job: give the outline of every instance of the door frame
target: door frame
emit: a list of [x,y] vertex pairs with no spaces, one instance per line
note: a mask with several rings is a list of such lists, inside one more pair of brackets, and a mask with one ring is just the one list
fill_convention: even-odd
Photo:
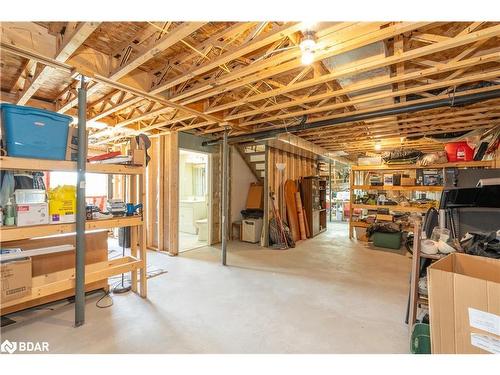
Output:
[[[180,163],[180,155],[181,150],[197,154],[201,154],[207,156],[207,171],[206,175],[207,183],[207,197],[208,201],[207,208],[207,231],[208,229],[207,246],[212,245],[213,238],[212,231],[212,219],[211,215],[212,211],[212,180],[213,178],[212,157],[211,153],[188,148],[184,147],[178,147],[178,163]],[[178,201],[177,203],[180,208],[180,181],[177,187],[178,191]],[[180,209],[178,211],[178,222],[180,222]],[[179,181],[180,179],[180,164],[179,165]],[[180,226],[177,231],[180,232]],[[190,249],[183,251],[189,251]],[[199,248],[197,247],[193,249]]]

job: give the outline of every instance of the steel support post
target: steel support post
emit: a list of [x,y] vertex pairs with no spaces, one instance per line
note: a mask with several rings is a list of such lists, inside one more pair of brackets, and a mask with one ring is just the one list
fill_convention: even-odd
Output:
[[77,188],[76,233],[76,253],[75,276],[75,327],[83,325],[85,321],[85,255],[86,251],[85,236],[86,207],[85,196],[86,181],[85,179],[87,152],[86,120],[87,98],[87,94],[85,84],[85,78],[82,74],[80,87],[78,90],[78,143],[77,166]]

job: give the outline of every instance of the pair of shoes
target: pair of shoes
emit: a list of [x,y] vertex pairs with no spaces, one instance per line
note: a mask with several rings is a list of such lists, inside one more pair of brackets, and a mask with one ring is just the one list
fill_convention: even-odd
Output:
[[427,281],[427,277],[425,276],[421,278],[420,278],[418,283],[419,293],[423,295],[428,295]]

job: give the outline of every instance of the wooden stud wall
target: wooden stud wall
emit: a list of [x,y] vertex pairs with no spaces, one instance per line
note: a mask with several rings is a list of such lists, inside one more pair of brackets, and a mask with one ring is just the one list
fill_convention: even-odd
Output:
[[222,146],[219,147],[219,152],[212,154],[212,178],[211,182],[212,196],[212,211],[211,215],[212,225],[212,231],[211,244],[219,243],[221,240],[221,202],[222,182],[221,178],[222,174],[222,165],[221,160],[222,150]]
[[[276,197],[276,202],[283,218],[285,218],[286,211],[284,202],[281,201],[282,193],[282,188],[285,181],[289,179],[297,180],[301,177],[317,175],[317,163],[315,160],[283,151],[278,149],[269,147],[269,151],[267,164],[268,186],[269,192],[274,192]],[[281,173],[276,167],[276,163],[285,163],[285,170]],[[270,199],[268,197],[264,199]],[[270,211],[272,206],[270,205]]]
[[148,241],[147,246],[152,249],[159,250],[161,242],[159,237],[160,231],[160,224],[159,220],[160,216],[160,196],[161,179],[160,162],[160,138],[151,138],[151,147],[148,152],[151,159],[146,169],[147,179],[147,210],[148,214],[146,219],[147,221],[147,237]]
[[163,224],[159,231],[163,231],[163,243],[162,250],[168,251],[172,255],[178,255],[178,240],[179,190],[179,159],[178,134],[174,132],[161,137],[162,147],[164,153],[163,158],[163,169],[159,172],[162,177],[163,193],[163,201],[159,209],[163,211]]
[[[179,194],[179,156],[178,133],[175,132],[151,139],[152,145],[149,152],[151,159],[146,172],[147,187],[146,191],[147,197],[147,230],[148,248],[161,251],[166,251],[172,255],[178,255],[179,240],[178,236]],[[212,223],[211,244],[221,242],[221,227],[220,223],[221,205],[221,173],[220,152],[211,154],[211,159],[210,163],[213,173],[211,177],[212,205],[211,219]]]

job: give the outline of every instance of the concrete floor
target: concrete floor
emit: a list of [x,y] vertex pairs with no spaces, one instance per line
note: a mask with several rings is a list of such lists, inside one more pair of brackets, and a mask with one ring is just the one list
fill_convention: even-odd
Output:
[[2,329],[2,339],[29,341],[49,341],[51,353],[408,353],[408,333],[404,320],[408,289],[409,258],[401,254],[371,249],[360,243],[348,239],[345,224],[332,224],[328,231],[289,250],[263,250],[251,244],[231,242],[227,268],[220,265],[220,250],[213,247],[206,247],[184,253],[176,258],[152,252],[149,258],[150,269],[165,268],[168,273],[149,279],[149,299],[144,300],[132,293],[113,296],[114,306],[104,309],[96,308],[97,296],[89,297],[87,302],[86,325],[73,329],[73,305],[56,306],[54,310],[29,311],[10,316],[19,322]]
[[196,234],[192,234],[181,232],[179,232],[179,252],[181,252],[186,251],[205,246],[207,246],[207,241],[199,241],[198,239],[198,235]]

